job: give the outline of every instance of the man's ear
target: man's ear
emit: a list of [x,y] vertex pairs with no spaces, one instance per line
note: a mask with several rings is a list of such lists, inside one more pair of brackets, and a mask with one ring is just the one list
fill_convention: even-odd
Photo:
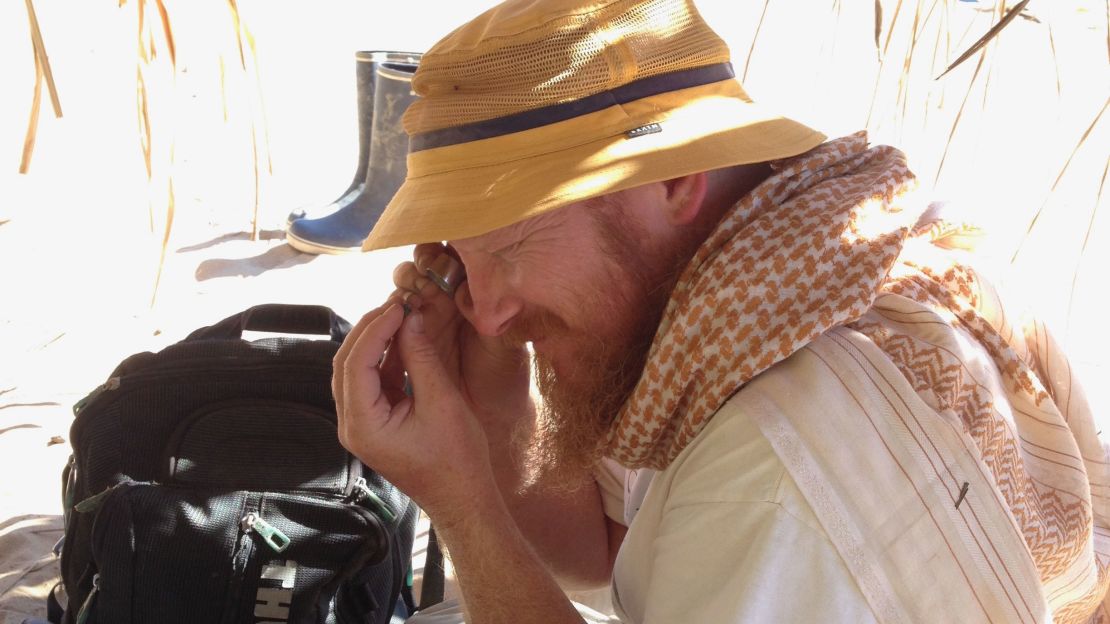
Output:
[[708,185],[708,174],[704,172],[699,172],[668,180],[664,184],[666,189],[667,213],[668,221],[673,225],[687,225],[695,221],[700,213],[705,201]]

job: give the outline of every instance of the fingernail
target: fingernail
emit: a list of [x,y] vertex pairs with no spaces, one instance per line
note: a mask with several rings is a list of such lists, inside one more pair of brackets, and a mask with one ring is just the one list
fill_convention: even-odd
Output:
[[413,283],[414,288],[416,292],[422,292],[427,285],[432,281],[425,277],[417,277]]
[[413,389],[411,379],[406,373],[405,380],[403,386],[403,391],[406,396],[413,397]]

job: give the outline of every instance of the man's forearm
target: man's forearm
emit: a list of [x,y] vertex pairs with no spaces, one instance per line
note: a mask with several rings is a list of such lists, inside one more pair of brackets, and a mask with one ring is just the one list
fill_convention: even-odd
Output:
[[432,520],[451,555],[452,564],[456,572],[470,624],[541,624],[582,624],[582,619],[518,528],[500,496],[491,486],[487,492],[476,496],[472,513],[459,514],[458,519],[444,521],[434,516]]
[[492,431],[487,429],[493,468],[505,505],[520,531],[542,561],[565,589],[589,589],[608,583],[611,572],[611,560],[605,518],[597,485],[591,475],[582,475],[583,482],[576,487],[543,480],[524,486],[524,462],[519,444],[515,444],[509,426]]

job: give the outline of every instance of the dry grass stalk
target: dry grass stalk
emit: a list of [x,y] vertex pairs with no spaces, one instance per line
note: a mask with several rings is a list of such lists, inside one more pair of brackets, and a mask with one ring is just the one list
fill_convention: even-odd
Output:
[[[1049,197],[1054,192],[1067,171],[1072,161],[1101,119],[1110,104],[1110,96],[1106,101],[1094,119],[1080,138],[1067,159],[1049,190]],[[1030,222],[1022,239],[1011,258],[1011,265],[1015,262],[1026,239],[1027,240],[1042,214],[1048,202],[1047,196]]]
[[19,169],[19,174],[26,174],[29,170],[30,163],[37,137],[37,131],[40,117],[42,93],[42,84],[45,79],[49,91],[56,118],[62,118],[62,111],[60,103],[41,32],[32,0],[26,0],[26,6],[31,34],[35,72],[35,81],[29,122],[23,145]]
[[[996,36],[1021,13],[1030,0],[1023,0],[1016,5],[1002,16],[1002,18],[978,40],[956,59],[941,75],[937,77],[938,80],[961,64],[968,58],[983,47]],[[1005,6],[1004,2],[1000,4],[1000,10]]]
[[171,66],[176,68],[176,48],[175,41],[171,27],[168,14],[163,0],[155,0],[156,8],[158,9],[163,30],[163,34],[166,44],[168,52],[170,56]]
[[[151,126],[148,101],[148,96],[141,64],[136,71],[137,113],[138,114],[140,147],[143,154],[145,168],[148,180],[152,178],[153,172],[151,158]],[[150,225],[153,230],[153,217]]]
[[958,110],[949,133],[941,158],[938,164],[934,178],[933,185],[935,187],[939,181],[948,154],[967,103],[975,86],[978,77],[987,57],[987,50],[983,49],[968,86],[967,92],[964,97]]
[[882,14],[883,16],[881,0],[875,0],[874,5],[874,42],[877,58],[881,62],[882,55],[880,43],[882,28]]
[[246,66],[246,62],[241,38],[242,28],[239,10],[237,4],[237,0],[227,0],[233,22],[233,27],[236,34],[236,40],[241,66],[245,72]]
[[[156,146],[146,74],[158,57],[159,48],[156,44],[157,36],[153,27],[146,19],[146,3],[150,0],[136,0],[137,31],[136,98],[139,132],[139,139],[147,175],[148,187],[153,187],[156,179],[162,176],[162,158],[155,164],[154,151]],[[151,299],[151,307],[155,304],[165,261],[175,215],[175,201],[173,187],[174,139],[172,131],[166,144],[165,175],[167,190],[163,234]],[[152,0],[159,15],[160,32],[168,58],[170,76],[176,83],[176,45],[169,14],[163,0]],[[155,205],[152,200],[148,205],[149,228],[154,232],[156,225]],[[119,7],[125,6],[126,0],[120,0]]]
[[244,27],[244,32],[247,39],[249,49],[251,54],[252,66],[254,70],[254,77],[255,91],[257,96],[258,110],[260,115],[267,161],[267,172],[272,175],[272,157],[268,129],[268,119],[261,84],[260,66],[258,59],[254,37],[246,27]]
[[30,23],[32,41],[34,46],[36,57],[39,63],[47,85],[55,115],[58,119],[63,116],[60,101],[42,36],[36,13],[33,6],[32,0],[25,0]]
[[37,130],[41,107],[43,73],[37,54],[34,58],[35,66],[35,79],[32,103],[29,122],[25,138],[19,169],[20,175],[28,172],[37,134]]
[[[240,59],[240,67],[249,80],[253,80],[254,93],[252,99],[251,137],[252,157],[252,164],[254,179],[254,196],[252,216],[251,240],[257,240],[259,228],[260,194],[261,190],[258,137],[258,118],[261,117],[262,133],[264,138],[268,171],[272,174],[272,159],[270,153],[268,129],[263,101],[255,44],[253,37],[242,22],[238,6],[236,0],[227,0],[235,31],[237,47]],[[249,75],[247,64],[247,55],[244,49],[244,39],[250,52],[250,59],[254,69],[253,77]]]
[[748,55],[745,64],[741,79],[742,83],[746,81],[751,61],[758,38],[761,29],[771,0],[765,0],[763,8],[753,36]]
[[[987,101],[991,92],[990,87],[996,64],[992,62],[988,68],[984,83],[983,94],[983,98],[981,104],[981,111],[985,111],[987,106]],[[1001,36],[996,36],[987,43],[993,50],[989,53],[997,57],[1002,40]],[[1000,20],[1004,20],[1006,13],[1006,4],[1005,0],[1000,0],[996,8]],[[1021,15],[1020,11],[1016,11],[1013,15]],[[1000,35],[1001,27],[995,34]]]
[[[990,94],[990,87],[995,67],[995,63],[991,62],[988,66],[984,82],[982,100],[980,106],[980,111],[985,111],[987,107],[987,101]],[[997,39],[988,43],[988,47],[983,49],[985,53],[992,56],[997,54],[1000,40]]]
[[260,196],[260,185],[259,156],[256,125],[252,119],[251,132],[251,139],[253,174],[253,190],[254,200],[253,204],[251,236],[250,240],[254,241],[258,240],[259,222]]
[[[897,24],[902,4],[902,0],[897,0],[885,41],[879,53],[879,65],[876,72],[872,96],[864,127],[871,127],[871,121],[875,112],[875,106],[878,99],[879,88],[891,40]],[[881,31],[881,7],[876,9],[876,43],[878,40],[879,31]]]
[[[158,268],[152,293],[150,305],[152,308],[155,305],[166,256],[169,244],[175,213],[175,197],[173,185],[173,178],[170,176],[167,183],[167,203],[166,222],[164,228],[162,243],[160,249]],[[173,157],[171,153],[171,162]]]
[[945,36],[945,50],[944,57],[947,61],[951,56],[951,16],[949,3],[946,0],[943,4],[944,11],[943,15],[944,19],[943,25],[943,29]]
[[922,21],[921,14],[924,0],[918,0],[910,33],[910,45],[904,59],[902,71],[899,80],[897,102],[901,102],[901,121],[905,120],[907,107],[909,99],[908,93],[909,89],[909,77],[918,38],[939,0],[934,0],[929,12]]
[[[942,16],[942,23],[937,29],[937,33],[933,48],[929,71],[932,75],[936,70],[938,57],[941,47],[940,43],[942,37],[948,33],[949,24],[947,8],[948,4],[946,1],[942,3],[945,10]],[[926,94],[922,119],[922,126],[927,127],[929,115],[931,108],[931,103],[933,95],[933,90],[929,89]],[[943,87],[941,93],[941,99],[936,106],[939,108],[943,106]]]
[[882,50],[882,59],[886,57],[892,37],[895,31],[895,27],[897,23],[902,4],[902,0],[897,0],[892,18]]
[[[819,49],[814,59],[827,60],[831,61],[835,56],[838,43],[838,37],[841,29],[842,7],[841,0],[833,0],[833,2],[827,23],[831,36],[821,37]],[[813,74],[810,91],[816,92],[822,76],[829,69],[826,63],[812,62]]]
[[1065,318],[1070,319],[1080,270],[1083,264],[1083,259],[1086,252],[1092,230],[1094,225],[1105,187],[1108,172],[1110,172],[1110,157],[1106,162],[1094,203],[1085,233],[1078,260],[1071,284],[1066,316]]
[[[1055,71],[1055,82],[1058,102],[1062,96],[1062,92],[1059,61],[1055,43],[1053,20],[1049,17],[1047,25],[1047,33]],[[1108,0],[1108,6],[1110,6],[1110,0]],[[1107,40],[1110,41],[1110,36]]]

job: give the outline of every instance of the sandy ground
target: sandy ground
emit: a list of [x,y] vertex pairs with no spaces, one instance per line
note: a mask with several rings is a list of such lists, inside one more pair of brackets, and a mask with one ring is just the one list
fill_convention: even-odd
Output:
[[[176,342],[192,330],[261,302],[326,304],[352,321],[387,296],[393,265],[409,256],[408,248],[341,257],[303,255],[284,244],[281,225],[290,208],[332,200],[350,181],[356,148],[353,102],[353,50],[368,49],[423,50],[461,20],[494,3],[480,0],[440,3],[417,19],[400,3],[333,2],[307,11],[302,3],[240,0],[263,61],[257,77],[240,70],[224,3],[174,3],[178,70],[150,74],[155,181],[148,185],[138,145],[135,108],[134,0],[119,10],[117,3],[37,2],[66,117],[55,119],[45,98],[30,175],[16,175],[34,79],[23,3],[3,3],[0,13],[0,84],[12,86],[0,107],[0,345],[0,624],[42,613],[42,600],[58,572],[49,548],[61,534],[59,472],[68,455],[72,404],[101,382],[124,356]],[[1100,4],[1084,0],[1056,23],[1081,20],[1075,31],[1056,33],[1062,91],[1052,86],[1059,75],[1032,62],[1048,50],[1044,29],[1026,19],[1016,22],[1007,51],[1023,57],[993,73],[991,105],[969,107],[941,184],[943,198],[962,197],[1003,227],[1005,258],[1070,151],[1107,96],[1106,67],[1105,25]],[[1061,200],[1037,228],[1016,281],[1053,317],[1095,404],[1108,406],[1110,373],[1104,355],[1110,344],[1103,326],[1110,225],[1092,216],[1110,130],[1105,122],[1094,131],[1056,191]],[[852,28],[823,28],[824,11],[790,12],[790,3],[773,3],[756,48],[747,87],[758,97],[834,135],[863,127],[874,79],[873,19],[863,11]],[[876,139],[912,148],[934,160],[964,94],[954,86],[947,94],[930,94],[920,111],[933,110],[933,120],[894,125],[876,122]],[[752,3],[737,17],[734,2],[705,0],[698,5],[743,60],[763,3]],[[254,79],[263,85],[272,171],[261,173],[257,236],[251,237],[255,198],[249,120],[260,133]],[[152,299],[165,218],[165,174],[173,171],[176,211],[157,297]],[[968,19],[986,28],[969,4],[957,3]],[[973,65],[970,61],[951,78],[968,82]],[[845,11],[869,9],[870,3],[845,3]],[[1092,243],[1080,252],[1088,226]]]
[[[61,534],[59,473],[68,455],[72,404],[104,380],[120,360],[134,352],[160,349],[199,327],[261,302],[326,304],[353,322],[389,294],[391,267],[408,256],[409,249],[341,257],[301,255],[283,242],[282,223],[292,207],[321,205],[336,197],[351,179],[358,147],[354,108],[354,51],[368,49],[422,50],[464,18],[491,2],[454,2],[421,20],[401,19],[400,8],[346,0],[309,10],[299,3],[238,3],[264,60],[256,74],[241,68],[226,3],[170,3],[176,37],[177,70],[168,70],[164,43],[149,76],[154,182],[146,181],[136,128],[135,73],[136,3],[35,3],[65,116],[56,120],[44,89],[38,136],[29,174],[16,175],[35,80],[24,2],[0,7],[0,78],[9,88],[0,112],[0,300],[0,624],[19,623],[27,615],[44,615],[44,596],[59,574],[50,548]],[[176,205],[173,226],[157,296],[152,300],[166,211],[165,186],[171,144]],[[262,155],[258,233],[252,241],[254,175],[250,136],[253,117]],[[268,99],[266,126],[258,114],[260,92]],[[273,162],[273,174],[266,170],[266,147]]]

